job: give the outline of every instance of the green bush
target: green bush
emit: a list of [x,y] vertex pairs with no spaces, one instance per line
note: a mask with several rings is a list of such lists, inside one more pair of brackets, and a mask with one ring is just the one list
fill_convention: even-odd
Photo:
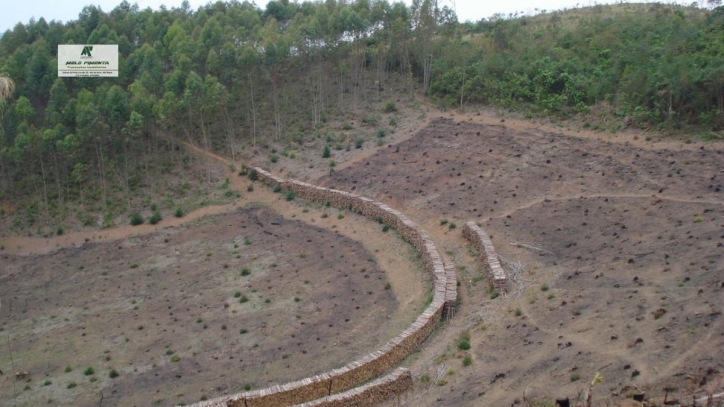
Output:
[[278,156],[275,154],[271,154],[269,157],[271,162],[273,163],[277,163],[278,161]]
[[295,195],[293,191],[289,190],[285,193],[285,198],[287,201],[291,201],[295,199]]
[[130,220],[130,224],[133,226],[139,225],[144,223],[144,219],[142,215],[138,212],[133,212],[131,215]]
[[278,184],[276,185],[272,188],[272,190],[275,194],[276,193],[280,192],[282,189],[281,185]]
[[389,101],[391,102],[387,102],[384,107],[383,110],[385,113],[390,113],[395,112],[398,110],[396,106],[394,101]]
[[329,148],[329,146],[325,146],[323,150],[322,157],[323,158],[328,158],[331,156],[331,152]]
[[178,207],[175,210],[174,216],[179,218],[184,216],[184,214],[182,208]]
[[355,148],[357,149],[361,149],[363,146],[363,139],[359,138],[355,141]]
[[376,134],[377,134],[377,137],[381,138],[386,136],[386,131],[383,129],[379,129]]
[[252,169],[248,172],[248,176],[251,181],[257,181],[258,179],[258,173],[256,169]]
[[89,376],[89,375],[93,375],[95,373],[93,368],[91,367],[89,367],[84,370],[84,375]]
[[162,218],[161,214],[159,210],[155,210],[152,215],[149,219],[149,223],[153,225],[157,224]]
[[118,377],[119,375],[119,373],[114,369],[112,369],[109,373],[109,377],[112,379]]
[[460,338],[457,344],[457,348],[460,350],[469,350],[470,348],[470,343],[468,338]]
[[470,356],[466,356],[463,360],[463,366],[470,366],[472,363],[472,358]]

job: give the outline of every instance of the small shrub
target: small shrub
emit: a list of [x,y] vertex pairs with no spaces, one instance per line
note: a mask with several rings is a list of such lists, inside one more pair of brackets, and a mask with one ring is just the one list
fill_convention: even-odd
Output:
[[468,350],[470,349],[470,345],[469,338],[462,338],[458,340],[457,344],[457,348],[460,350]]
[[157,224],[162,218],[160,211],[156,210],[155,210],[152,215],[149,219],[149,223],[153,225]]
[[329,146],[325,146],[323,150],[322,157],[323,158],[328,158],[331,156],[331,152],[329,148]]
[[699,223],[703,222],[703,218],[699,216],[698,216],[694,218],[694,223]]
[[271,154],[269,157],[270,161],[273,163],[277,163],[278,161],[278,156],[275,154]]
[[67,389],[72,389],[76,387],[78,385],[74,382],[70,382],[69,384],[68,382]]
[[450,222],[449,225],[449,229],[451,230],[456,228],[456,224],[452,222]]
[[300,298],[298,297],[294,297],[294,301],[296,302],[300,302]]
[[327,218],[328,216],[328,214],[327,213],[323,213],[321,216],[321,218]]
[[247,268],[243,268],[241,272],[241,276],[246,276],[250,275],[250,270]]
[[95,373],[93,368],[91,367],[85,368],[84,375],[89,376],[94,374]]
[[176,363],[180,361],[180,357],[178,355],[174,355],[171,357],[171,361],[174,363]]
[[56,234],[59,236],[64,234],[64,230],[62,226],[59,226],[56,231]]
[[282,189],[281,185],[278,184],[276,185],[272,188],[272,190],[275,194],[276,193],[280,192]]
[[397,122],[395,118],[393,117],[394,118],[390,118],[389,123],[389,125],[394,127],[395,126],[397,125]]
[[46,380],[45,380],[43,384],[44,386],[48,386],[52,384],[52,381],[48,379]]
[[495,290],[491,290],[490,295],[490,299],[495,299],[499,297],[499,293]]
[[250,391],[251,389],[251,385],[247,383],[247,384],[244,385],[244,390],[246,391]]
[[390,226],[386,224],[384,226],[383,224],[382,230],[383,232],[387,232],[390,228]]
[[470,356],[466,356],[463,360],[463,366],[465,366],[466,367],[471,365],[472,363],[472,358]]
[[387,102],[384,107],[383,110],[385,113],[390,113],[398,111],[394,101],[389,101],[391,102]]
[[345,123],[342,128],[344,130],[349,130],[353,129],[353,126],[351,124]]
[[386,283],[385,287],[383,287],[387,290],[389,290],[391,288],[391,284],[390,283]]
[[448,220],[447,219],[443,219],[440,221],[440,225],[443,226],[448,223]]
[[386,131],[383,129],[379,129],[376,133],[377,137],[381,138],[386,136]]
[[549,288],[547,284],[542,284],[541,287],[540,286],[541,291],[545,292],[549,290]]
[[184,215],[182,208],[178,207],[175,209],[174,216],[178,218],[185,216]]
[[237,291],[234,294],[234,298],[240,298],[241,296],[241,292]]
[[240,295],[239,302],[241,303],[245,303],[249,301],[248,297],[244,295],[242,295],[241,297]]
[[344,214],[340,213],[337,215],[337,219],[341,219],[340,220],[344,218]]
[[362,123],[365,124],[374,124],[378,122],[378,117],[374,115],[370,115],[370,116],[365,117],[362,119]]
[[423,383],[425,383],[429,382],[429,375],[425,374],[420,377],[420,381]]
[[130,220],[130,224],[133,226],[139,225],[144,223],[144,219],[142,215],[141,214],[137,212],[133,212],[131,215]]
[[94,376],[92,377],[88,380],[92,383],[96,382],[98,380],[97,377]]
[[355,140],[355,148],[357,149],[361,149],[363,146],[363,139],[359,138]]
[[329,165],[329,166],[333,168],[334,167],[336,166],[336,161],[334,160],[330,160]]
[[251,245],[251,243],[252,243],[250,238],[249,237],[245,237],[244,240],[244,245]]
[[576,373],[572,373],[570,377],[570,381],[573,382],[580,380],[580,374]]
[[516,308],[514,312],[514,314],[516,317],[520,317],[522,314],[522,312],[520,308]]
[[292,191],[290,190],[285,193],[285,198],[287,201],[291,201],[295,199],[295,193]]
[[240,329],[239,333],[241,334],[245,334],[249,331],[248,330],[243,328],[241,329]]
[[257,181],[258,179],[258,172],[256,169],[252,169],[248,172],[248,176],[251,181]]
[[247,188],[247,192],[253,192],[254,190],[254,189],[253,185],[249,185]]
[[72,367],[69,365],[65,367],[64,371],[67,373],[72,371]]
[[227,328],[228,327],[224,324],[222,324],[221,328],[222,330],[226,330]]
[[267,303],[267,304],[271,302],[271,299],[267,298],[266,300],[265,298],[265,303]]

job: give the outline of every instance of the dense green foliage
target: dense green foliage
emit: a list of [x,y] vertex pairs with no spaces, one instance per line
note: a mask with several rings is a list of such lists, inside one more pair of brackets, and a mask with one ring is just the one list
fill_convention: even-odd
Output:
[[458,58],[465,60],[462,64],[451,58],[438,60],[442,74],[433,82],[431,92],[445,103],[453,105],[468,101],[496,104],[515,109],[524,108],[543,114],[567,115],[579,112],[587,113],[597,103],[607,103],[615,115],[653,124],[677,126],[684,122],[696,123],[717,129],[721,128],[724,110],[724,7],[708,12],[700,9],[656,4],[624,4],[613,6],[596,6],[589,9],[514,19],[486,21],[468,27],[473,34],[462,38],[463,49]]
[[[26,213],[29,220],[42,214],[50,217],[68,202],[90,203],[102,209],[123,200],[122,214],[137,209],[134,192],[146,180],[184,160],[180,146],[182,140],[237,158],[242,149],[260,139],[301,143],[307,135],[326,125],[328,118],[351,112],[356,114],[376,103],[379,111],[394,112],[399,92],[423,91],[445,105],[487,103],[536,113],[567,116],[605,103],[614,115],[659,125],[698,123],[718,130],[724,110],[724,8],[708,11],[677,6],[643,5],[598,6],[572,12],[460,24],[450,8],[435,9],[431,0],[414,0],[412,5],[368,0],[291,3],[287,0],[274,0],[262,10],[247,2],[213,2],[194,11],[187,6],[154,11],[124,2],[107,14],[94,6],[84,7],[77,20],[63,24],[42,19],[17,26],[0,37],[0,195],[27,200]],[[120,78],[57,78],[57,44],[119,44]],[[376,116],[365,113],[363,124],[376,124]]]

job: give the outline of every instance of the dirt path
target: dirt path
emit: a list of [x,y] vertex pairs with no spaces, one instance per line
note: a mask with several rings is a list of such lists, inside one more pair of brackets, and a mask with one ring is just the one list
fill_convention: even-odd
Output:
[[475,113],[441,112],[444,117],[463,122],[482,123],[482,124],[500,126],[518,131],[539,133],[544,132],[562,134],[573,137],[630,145],[640,148],[654,150],[674,149],[679,150],[697,150],[703,147],[711,146],[711,143],[701,142],[686,143],[682,141],[666,140],[646,141],[647,136],[658,137],[658,133],[648,133],[644,131],[632,129],[626,129],[614,134],[607,132],[582,129],[574,130],[547,122],[543,119],[522,119],[513,117],[508,113],[501,113],[491,108],[482,108]]
[[716,201],[667,196],[656,194],[579,194],[572,196],[566,196],[554,197],[548,196],[537,198],[523,205],[512,208],[488,219],[500,219],[514,214],[519,211],[530,208],[534,206],[539,205],[546,201],[563,201],[580,199],[599,198],[612,198],[635,199],[655,199],[683,203],[699,204],[720,205],[724,205],[723,201]]

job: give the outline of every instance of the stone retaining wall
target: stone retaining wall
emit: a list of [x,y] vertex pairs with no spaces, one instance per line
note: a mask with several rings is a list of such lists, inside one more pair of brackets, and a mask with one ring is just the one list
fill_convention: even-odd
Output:
[[433,282],[433,299],[425,311],[406,330],[389,341],[381,348],[339,369],[297,381],[260,390],[247,392],[195,404],[191,407],[283,407],[315,402],[304,406],[369,406],[381,397],[403,391],[411,386],[411,376],[398,371],[359,388],[354,388],[386,373],[419,347],[435,328],[443,316],[452,317],[457,297],[457,283],[453,267],[445,265],[432,239],[417,225],[401,213],[382,203],[350,193],[321,187],[299,181],[283,179],[259,168],[250,167],[257,172],[258,181],[274,187],[278,186],[304,199],[326,203],[337,208],[351,210],[389,225],[397,230],[403,238],[419,251],[426,269],[431,275]]
[[465,224],[462,229],[463,237],[470,241],[472,245],[479,254],[486,257],[485,265],[489,275],[489,279],[495,290],[502,294],[507,292],[508,286],[508,280],[504,270],[501,266],[496,252],[491,240],[487,233],[474,222],[470,221]]
[[391,373],[381,378],[360,387],[341,393],[326,397],[307,403],[297,405],[293,407],[368,407],[382,403],[411,389],[413,384],[411,372],[405,368],[399,368]]

